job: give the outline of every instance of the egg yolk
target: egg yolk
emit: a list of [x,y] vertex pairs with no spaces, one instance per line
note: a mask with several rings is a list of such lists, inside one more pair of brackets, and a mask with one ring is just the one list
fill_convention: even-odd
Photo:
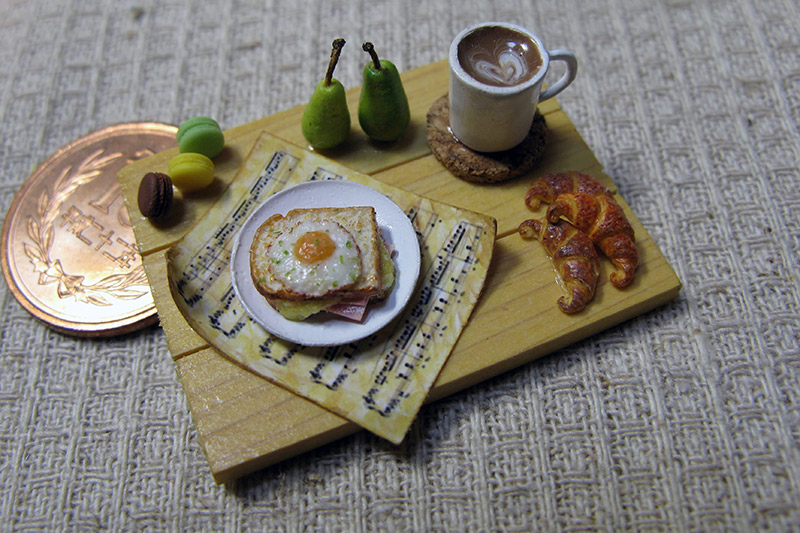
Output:
[[308,264],[319,262],[331,256],[336,248],[335,244],[328,234],[322,231],[312,231],[306,233],[299,238],[294,246],[294,255],[301,261]]

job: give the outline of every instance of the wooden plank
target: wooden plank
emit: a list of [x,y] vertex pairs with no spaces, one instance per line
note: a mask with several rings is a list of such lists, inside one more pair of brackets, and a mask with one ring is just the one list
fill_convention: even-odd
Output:
[[[134,228],[139,249],[143,256],[174,244],[201,218],[216,201],[226,186],[235,176],[261,132],[266,131],[300,146],[306,146],[300,128],[300,119],[304,109],[300,106],[225,131],[226,144],[222,153],[215,158],[215,181],[211,187],[185,196],[176,190],[175,198],[176,208],[169,219],[156,225],[141,215],[136,204],[139,183],[144,173],[152,171],[166,172],[168,161],[178,153],[177,148],[161,152],[127,166],[119,173],[118,178]],[[395,144],[373,144],[358,127],[357,108],[360,89],[355,87],[347,92],[353,126],[350,138],[344,147],[320,153],[355,170],[369,174],[397,166],[430,153],[424,136],[427,110],[433,101],[447,91],[447,67],[446,62],[439,62],[402,74],[412,112],[412,124],[406,136]],[[555,102],[549,109],[557,109]]]
[[160,323],[166,334],[167,346],[174,359],[184,355],[201,350],[209,346],[207,341],[194,332],[178,309],[172,297],[167,281],[167,275],[166,250],[160,250],[143,257],[143,264],[150,283],[154,301],[158,310]]
[[[433,401],[528,362],[645,312],[674,298],[680,286],[674,273],[650,239],[638,242],[643,261],[639,279],[627,290],[617,290],[608,283],[605,262],[602,281],[594,304],[579,316],[566,316],[554,304],[560,293],[552,266],[537,244],[513,235],[497,241],[493,264],[484,294],[428,397],[428,401]],[[176,364],[215,479],[223,482],[358,431],[358,426],[327,411],[240,368],[212,348],[180,358]]]
[[[118,178],[134,228],[140,252],[143,256],[175,244],[217,200],[227,184],[234,178],[261,132],[265,131],[300,146],[306,146],[300,128],[303,105],[225,131],[226,145],[222,153],[215,158],[215,182],[208,188],[185,196],[176,190],[175,198],[176,208],[169,219],[156,225],[141,215],[136,202],[139,182],[144,174],[151,171],[166,172],[168,162],[177,153],[177,148],[158,153],[151,157],[134,162],[119,173]],[[447,91],[447,61],[440,61],[402,74],[411,109],[412,124],[407,135],[397,143],[385,144],[371,142],[358,127],[357,106],[360,89],[355,87],[347,92],[353,127],[350,138],[344,147],[319,153],[360,172],[372,175],[388,169],[395,168],[430,154],[425,138],[426,113],[430,105]],[[553,126],[558,132],[565,128],[577,133],[556,102],[553,98],[539,108],[546,117],[553,116]],[[571,150],[572,142],[563,147],[555,146],[552,151]],[[587,151],[578,149],[579,155],[587,155]],[[594,161],[594,155],[588,150],[588,157]],[[444,179],[455,179],[447,173]],[[487,210],[472,209],[483,213]]]
[[[589,172],[615,188],[597,160],[554,99],[541,107],[548,123],[549,137],[547,152],[530,176],[497,185],[478,185],[455,178],[444,169],[424,145],[424,122],[428,107],[447,90],[447,63],[439,62],[402,74],[411,105],[414,125],[409,136],[397,145],[381,146],[370,143],[356,127],[346,148],[325,155],[387,183],[446,203],[491,215],[498,220],[498,241],[484,292],[471,318],[428,397],[429,402],[520,365],[649,310],[674,298],[680,289],[680,281],[624,199],[616,195],[635,228],[641,263],[634,285],[619,291],[607,282],[608,261],[595,299],[586,311],[576,316],[564,315],[554,304],[560,293],[551,264],[538,242],[523,241],[515,231],[519,223],[532,215],[522,200],[532,177],[549,171],[572,169]],[[237,366],[192,331],[172,301],[166,281],[165,249],[179,239],[208,209],[237,172],[262,130],[302,145],[299,121],[303,108],[295,108],[226,131],[226,152],[217,159],[217,183],[207,191],[185,198],[178,196],[179,207],[169,224],[155,225],[141,216],[135,204],[138,183],[145,171],[163,170],[174,152],[165,152],[125,167],[119,178],[170,349],[197,426],[199,439],[208,459],[212,475],[221,483],[357,431],[359,427]],[[347,93],[355,117],[358,88]]]
[[[490,214],[498,221],[498,235],[502,237],[516,231],[520,222],[533,215],[524,204],[524,197],[532,179],[524,177],[497,184],[480,184],[465,181],[454,177],[431,154],[400,166],[376,173],[372,176],[388,184],[458,207]],[[576,146],[586,146],[579,134],[564,112],[558,109],[545,114],[548,127],[548,149],[536,166],[533,176],[564,170],[578,170],[596,177],[612,190],[616,192],[616,186],[604,172],[591,150],[576,150]],[[563,153],[568,155],[563,158],[558,155]]]
[[176,360],[179,377],[187,397],[197,429],[200,443],[208,460],[212,475],[219,484],[317,447],[357,431],[358,426],[327,411],[313,403],[285,390],[242,368],[209,347]]

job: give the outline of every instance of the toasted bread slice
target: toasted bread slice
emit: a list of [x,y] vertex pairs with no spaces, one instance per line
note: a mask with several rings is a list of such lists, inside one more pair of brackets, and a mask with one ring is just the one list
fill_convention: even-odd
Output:
[[377,224],[374,209],[370,206],[359,207],[295,209],[284,215],[274,215],[265,221],[257,230],[250,249],[250,263],[252,279],[258,291],[269,299],[279,299],[300,301],[320,299],[318,297],[303,295],[287,289],[270,268],[267,253],[272,243],[298,224],[305,221],[331,221],[340,225],[352,235],[359,252],[361,267],[359,276],[353,283],[338,290],[325,294],[325,298],[334,298],[372,297],[380,294],[382,289],[381,238]]

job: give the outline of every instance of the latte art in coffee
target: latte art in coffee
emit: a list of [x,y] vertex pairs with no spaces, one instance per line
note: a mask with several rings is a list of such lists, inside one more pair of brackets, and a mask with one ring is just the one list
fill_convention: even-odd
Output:
[[542,60],[535,45],[527,36],[503,27],[488,27],[479,29],[466,37],[458,46],[458,60],[465,72],[478,81],[492,86],[507,87],[518,85],[532,78],[542,65]]
[[519,55],[510,50],[500,50],[490,59],[484,59],[481,57],[482,53],[475,52],[469,60],[475,71],[475,77],[480,79],[486,83],[499,86],[510,86],[519,84],[529,78],[529,74],[526,63]]

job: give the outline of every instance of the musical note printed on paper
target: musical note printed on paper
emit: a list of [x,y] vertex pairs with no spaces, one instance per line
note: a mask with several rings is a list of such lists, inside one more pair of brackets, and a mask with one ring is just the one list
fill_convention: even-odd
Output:
[[[487,274],[496,234],[496,221],[488,216],[442,204],[385,184],[264,133],[260,137],[235,178],[211,210],[167,254],[169,284],[176,305],[195,331],[223,354],[257,374],[395,443],[402,441],[466,323],[476,303]],[[376,333],[358,342],[340,346],[306,347],[274,337],[249,316],[238,299],[232,285],[229,265],[235,236],[251,212],[273,193],[308,180],[348,179],[371,187],[393,200],[411,220],[419,238],[422,252],[420,279],[411,300],[398,318]]]

